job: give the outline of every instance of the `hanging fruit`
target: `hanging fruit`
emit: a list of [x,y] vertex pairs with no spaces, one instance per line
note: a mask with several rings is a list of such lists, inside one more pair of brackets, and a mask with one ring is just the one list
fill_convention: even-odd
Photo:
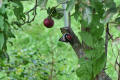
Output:
[[52,28],[54,24],[54,20],[50,17],[46,17],[48,18],[44,19],[44,26],[48,28]]

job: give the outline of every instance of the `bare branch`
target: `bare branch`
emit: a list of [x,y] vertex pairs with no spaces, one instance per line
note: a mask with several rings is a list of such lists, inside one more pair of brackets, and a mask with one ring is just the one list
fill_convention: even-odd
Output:
[[106,31],[105,42],[105,54],[107,57],[107,54],[108,42],[109,30],[109,23],[107,23]]
[[[26,13],[24,13],[26,15],[27,18],[27,20],[21,18],[21,20],[23,21],[23,23],[19,23],[19,24],[17,22],[15,22],[17,24],[21,26],[22,25],[26,24],[26,23],[30,23],[33,22],[37,14],[37,7],[39,6],[37,5],[38,0],[35,0],[35,4],[33,8],[26,12]],[[33,18],[32,19],[30,18],[30,14],[33,11]],[[31,20],[30,19],[31,19]]]

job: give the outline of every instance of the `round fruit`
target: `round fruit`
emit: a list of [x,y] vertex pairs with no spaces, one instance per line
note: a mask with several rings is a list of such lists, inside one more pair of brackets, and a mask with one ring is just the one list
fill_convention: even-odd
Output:
[[49,18],[44,19],[44,26],[47,26],[45,27],[49,28],[53,27],[54,23],[54,20],[53,19],[48,17]]

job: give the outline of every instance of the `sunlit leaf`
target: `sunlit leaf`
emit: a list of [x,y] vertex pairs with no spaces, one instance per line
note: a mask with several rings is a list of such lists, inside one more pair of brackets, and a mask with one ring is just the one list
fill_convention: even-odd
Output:
[[90,24],[92,20],[92,12],[91,8],[87,7],[86,7],[83,12],[83,19],[86,23],[87,21],[87,24]]
[[72,10],[75,5],[75,0],[70,0],[67,4],[67,10],[68,12]]
[[119,7],[120,5],[120,0],[114,0],[115,4],[116,2],[116,7]]
[[38,0],[38,5],[42,8],[46,8],[46,7],[48,0]]
[[117,11],[117,9],[115,8],[111,8],[107,10],[104,14],[104,18],[103,23],[105,24],[110,21],[113,16]]

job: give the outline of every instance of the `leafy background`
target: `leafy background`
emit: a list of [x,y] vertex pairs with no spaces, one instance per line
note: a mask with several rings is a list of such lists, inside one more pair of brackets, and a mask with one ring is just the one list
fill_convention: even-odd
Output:
[[[8,50],[7,51],[10,57],[10,62],[4,61],[0,64],[3,68],[0,73],[0,80],[48,80],[50,73],[51,67],[52,55],[54,55],[54,79],[57,80],[79,80],[75,72],[78,66],[78,60],[76,55],[72,48],[69,44],[62,43],[58,41],[62,34],[61,33],[59,29],[59,28],[64,26],[64,20],[62,19],[58,20],[54,19],[55,23],[54,27],[50,29],[44,27],[43,22],[44,19],[48,16],[46,11],[42,10],[41,11],[39,7],[37,10],[37,16],[34,22],[25,25],[20,28],[13,29],[12,32],[14,33],[15,37],[15,38],[8,39],[9,42],[12,42],[12,45],[11,43],[7,43]],[[107,66],[107,70],[106,71],[110,77],[114,80],[117,80],[117,73],[115,70],[114,65],[116,58],[116,54],[118,51],[115,45],[114,44],[111,48],[111,42],[109,42]],[[80,23],[76,21],[74,17],[72,17],[72,27],[75,32],[79,37],[80,40]],[[27,2],[23,2],[24,7],[25,5],[24,11],[26,11],[30,9],[34,6],[33,2],[29,1],[25,1]],[[119,30],[114,27],[112,27],[111,26],[110,31],[114,36],[115,37],[120,36],[120,34]],[[9,10],[7,10],[8,12],[7,16],[8,14],[11,18],[10,17],[8,21],[11,22],[15,17],[13,12]],[[48,2],[48,6],[54,6],[58,3],[56,1],[50,0]],[[118,6],[120,2],[119,0],[114,0],[117,4]],[[2,20],[1,17],[0,20]],[[114,52],[115,54],[112,53]]]

